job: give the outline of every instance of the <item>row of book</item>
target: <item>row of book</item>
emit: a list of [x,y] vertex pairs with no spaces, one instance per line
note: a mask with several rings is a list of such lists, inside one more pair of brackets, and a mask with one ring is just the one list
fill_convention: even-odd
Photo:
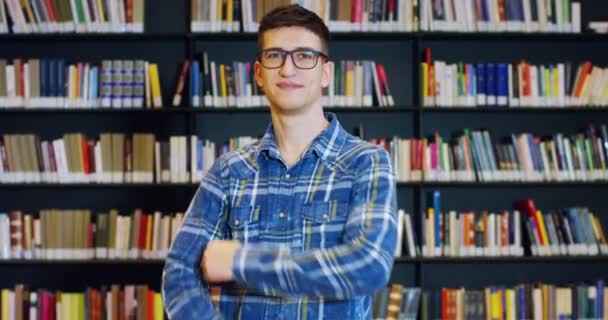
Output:
[[[5,134],[0,142],[0,183],[34,183],[38,182],[61,183],[197,183],[219,155],[242,147],[257,140],[253,137],[236,137],[221,145],[193,136],[170,136],[167,141],[158,141],[153,133],[135,133],[131,136],[121,133],[100,133],[99,139],[87,138],[83,133],[69,133],[58,139],[44,140],[33,134]],[[498,140],[487,130],[473,130],[465,129],[450,142],[436,133],[432,136],[420,139],[404,139],[396,137],[392,139],[374,138],[370,142],[381,146],[389,152],[393,160],[397,180],[401,182],[420,181],[457,181],[461,182],[518,181],[526,182],[543,181],[602,181],[608,179],[608,130],[605,124],[596,127],[590,124],[584,131],[569,136],[561,133],[542,139],[528,133],[514,134]]]
[[395,137],[391,139],[369,139],[373,143],[380,145],[390,152],[395,168],[397,181],[458,181],[462,182],[515,181],[529,182],[534,181],[603,181],[608,179],[608,130],[605,124],[597,126],[590,123],[585,129],[573,134],[556,133],[551,136],[541,137],[528,133],[513,134],[498,138],[488,130],[476,130],[464,129],[450,138],[443,137],[437,132],[431,136],[419,139],[414,138],[406,139]]
[[[512,107],[541,106],[608,106],[608,69],[593,65],[588,61],[581,64],[576,68],[571,62],[545,65],[532,65],[525,61],[520,61],[514,64],[503,63],[451,64],[441,61],[430,61],[430,50],[427,49],[426,59],[421,64],[421,86],[422,102],[425,107],[476,106],[508,106]],[[75,62],[70,64],[64,59],[24,59],[16,58],[11,60],[0,59],[0,108],[159,108],[163,106],[163,102],[158,65],[144,60],[103,60],[99,63],[87,62]],[[190,100],[186,101],[193,107],[246,107],[269,106],[268,101],[254,79],[252,62],[236,62],[224,64],[209,60],[205,51],[199,61],[186,59],[182,64],[172,101],[173,107],[182,105],[185,88],[189,88]],[[395,106],[384,65],[370,60],[342,60],[334,62],[329,86],[323,90],[323,103],[327,106],[346,107]]]
[[322,18],[331,31],[347,32],[358,31],[368,32],[434,31],[471,32],[499,31],[504,32],[551,32],[574,33],[581,32],[581,3],[568,0],[467,0],[463,1],[451,0],[438,1],[428,0],[349,0],[345,1],[283,0],[266,1],[258,0],[213,0],[209,1],[199,0],[191,0],[191,30],[195,32],[257,32],[262,18],[265,14],[280,6],[296,3],[314,12]]
[[587,61],[576,66],[572,63],[565,63],[533,65],[523,60],[513,63],[496,63],[492,62],[482,63],[448,63],[443,61],[421,62],[421,84],[423,107],[449,107],[453,106],[466,107],[490,107],[494,106],[507,107],[540,107],[544,106],[565,107],[593,106],[598,107],[608,107],[608,67],[599,67]]
[[468,0],[461,1],[453,0],[440,1],[421,0],[419,4],[420,8],[419,22],[421,30],[430,31],[482,32],[486,31],[540,32],[581,33],[581,3],[569,0]]
[[441,256],[454,257],[479,256],[524,256],[524,244],[532,256],[604,255],[608,254],[608,242],[599,216],[588,208],[579,206],[544,212],[537,208],[532,199],[516,200],[512,210],[504,210],[500,211],[484,210],[480,212],[470,211],[442,210],[439,190],[428,194],[427,208],[420,216],[420,233],[419,243],[409,214],[404,213],[404,224],[400,224],[400,236],[404,241],[400,242],[407,251],[407,256],[415,257],[421,255],[427,257]]
[[83,291],[72,291],[41,289],[34,289],[22,284],[17,284],[12,288],[0,289],[0,315],[7,320],[43,320],[66,319],[96,320],[109,319],[141,319],[162,320],[166,317],[161,293],[153,290],[145,285],[121,285],[115,284],[102,286],[98,288],[88,287]]
[[108,259],[164,259],[184,219],[184,212],[164,213],[158,210],[148,211],[137,209],[130,213],[122,213],[115,209],[94,214],[89,210],[71,210],[45,209],[35,213],[26,213],[20,210],[13,210],[7,213],[0,213],[0,259],[75,260]]
[[67,63],[65,59],[24,59],[16,58],[9,61],[0,58],[0,108],[140,108],[162,108],[162,96],[159,73],[157,64],[142,60],[102,60],[101,63],[81,62]]
[[516,202],[516,209],[499,211],[485,210],[478,212],[471,210],[460,211],[454,210],[436,211],[437,207],[429,206],[419,217],[419,230],[414,224],[412,216],[402,210],[398,210],[398,245],[394,256],[419,257],[479,257],[524,256],[528,251],[531,256],[580,256],[608,255],[608,244],[604,230],[597,214],[584,207],[574,207],[544,212],[535,208],[533,201],[528,199]]
[[596,319],[603,320],[608,319],[608,290],[603,279],[593,282],[584,282],[561,284],[553,284],[541,282],[519,284],[514,286],[490,286],[482,288],[444,288],[425,290],[421,293],[419,314],[421,320],[435,319],[458,320],[462,319],[481,320],[485,319],[510,320],[577,319]]
[[217,150],[214,143],[207,140],[202,140],[195,136],[172,136],[163,141],[157,141],[153,133],[135,133],[129,136],[123,133],[101,133],[98,139],[87,138],[83,133],[69,133],[58,139],[44,140],[33,134],[11,134],[3,135],[0,145],[0,183],[7,183],[190,183],[198,183],[204,174],[211,166],[219,153],[224,153],[253,139],[247,137],[231,139],[228,143]]
[[[142,33],[144,29],[144,15],[145,0],[56,0],[52,1],[36,0],[21,1],[17,0],[5,0],[0,6],[0,33],[6,33],[10,32],[18,34],[23,33],[61,33],[76,32],[81,33],[118,32]],[[6,18],[10,16],[11,28],[7,28],[10,21]]]
[[[268,106],[268,102],[261,89],[257,84],[254,76],[253,63],[236,61],[231,64],[224,64],[209,60],[205,51],[201,56],[201,61],[187,59],[183,62],[172,104],[174,106],[180,106],[182,102],[187,79],[189,79],[190,97],[190,105],[194,107],[249,107]],[[363,107],[380,106],[395,106],[394,100],[390,92],[387,75],[383,64],[367,60],[342,60],[334,62],[336,68],[331,68],[330,83],[328,87],[323,90],[323,104],[330,106],[359,106]]]
[[[594,283],[552,284],[540,282],[520,284],[515,286],[490,286],[478,289],[460,287],[456,288],[422,289],[418,287],[409,287],[399,284],[393,284],[373,294],[372,318],[381,320],[414,319],[439,319],[454,320],[467,319],[476,320],[491,319],[520,320],[565,319],[608,319],[608,290],[603,279]],[[88,287],[82,292],[72,292],[56,290],[33,289],[18,283],[14,288],[0,290],[1,308],[2,319],[131,319],[165,319],[163,303],[161,294],[144,285],[112,285],[95,288]],[[217,294],[216,287],[212,287],[210,293],[213,302]]]

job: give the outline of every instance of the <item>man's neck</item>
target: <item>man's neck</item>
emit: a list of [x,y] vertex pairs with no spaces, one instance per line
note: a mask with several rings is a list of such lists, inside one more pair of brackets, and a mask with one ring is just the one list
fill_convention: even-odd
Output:
[[321,106],[317,107],[306,108],[306,111],[295,113],[285,113],[275,108],[271,114],[274,132],[281,157],[290,168],[300,157],[304,153],[311,143],[329,124],[323,113]]

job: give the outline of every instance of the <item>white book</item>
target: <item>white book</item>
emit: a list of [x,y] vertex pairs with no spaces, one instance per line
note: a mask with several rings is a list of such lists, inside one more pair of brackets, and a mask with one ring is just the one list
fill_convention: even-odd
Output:
[[406,213],[405,216],[406,238],[407,237],[408,248],[409,256],[413,257],[417,257],[417,252],[415,246],[413,235],[413,228],[410,215]]
[[581,33],[582,28],[581,27],[581,20],[582,22],[581,15],[581,6],[579,2],[574,2],[574,0],[571,4],[572,25],[572,31],[575,33]]

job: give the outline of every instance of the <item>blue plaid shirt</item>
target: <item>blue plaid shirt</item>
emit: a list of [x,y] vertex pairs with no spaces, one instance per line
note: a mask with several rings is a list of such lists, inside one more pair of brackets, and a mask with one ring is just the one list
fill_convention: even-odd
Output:
[[[325,113],[330,123],[313,141],[308,149],[294,165],[288,168],[281,158],[271,123],[261,140],[238,151],[225,154],[218,159],[203,179],[187,211],[185,220],[169,252],[163,272],[162,294],[169,319],[371,319],[372,293],[387,284],[393,266],[397,232],[396,219],[396,184],[389,155],[385,150],[350,135],[342,128],[334,114]],[[235,254],[232,269],[236,281],[216,287],[210,287],[203,279],[199,264],[206,245],[212,239],[238,239],[244,245]]]

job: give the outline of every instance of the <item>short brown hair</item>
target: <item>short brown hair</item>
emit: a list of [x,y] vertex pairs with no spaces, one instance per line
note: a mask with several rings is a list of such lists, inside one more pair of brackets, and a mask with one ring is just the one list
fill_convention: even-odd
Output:
[[268,30],[284,27],[302,27],[315,34],[320,38],[322,47],[321,51],[328,55],[330,34],[328,28],[320,17],[315,13],[296,4],[278,7],[271,11],[263,17],[258,30],[258,50],[263,50],[263,33]]

